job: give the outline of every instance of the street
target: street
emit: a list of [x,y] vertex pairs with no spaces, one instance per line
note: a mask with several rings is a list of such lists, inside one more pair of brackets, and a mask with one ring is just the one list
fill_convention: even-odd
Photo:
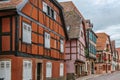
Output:
[[78,80],[120,80],[120,71],[117,71],[117,72],[105,74],[101,75],[97,75],[93,76],[93,75],[90,77],[85,77],[77,79]]
[[110,74],[108,74],[103,75],[93,78],[87,80],[120,80],[120,71],[119,72],[115,72]]

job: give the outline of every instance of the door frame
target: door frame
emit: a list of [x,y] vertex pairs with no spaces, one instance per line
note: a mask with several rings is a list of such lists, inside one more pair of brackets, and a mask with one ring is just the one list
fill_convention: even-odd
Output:
[[36,73],[35,77],[36,79],[34,80],[37,80],[37,64],[40,63],[41,65],[41,69],[42,67],[41,72],[41,80],[43,80],[43,74],[44,76],[43,71],[43,60],[41,60],[37,59],[36,62]]

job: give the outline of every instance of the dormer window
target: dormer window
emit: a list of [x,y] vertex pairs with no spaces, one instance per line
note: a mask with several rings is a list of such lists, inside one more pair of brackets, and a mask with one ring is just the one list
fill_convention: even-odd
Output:
[[67,31],[71,30],[70,29],[70,26],[67,26]]

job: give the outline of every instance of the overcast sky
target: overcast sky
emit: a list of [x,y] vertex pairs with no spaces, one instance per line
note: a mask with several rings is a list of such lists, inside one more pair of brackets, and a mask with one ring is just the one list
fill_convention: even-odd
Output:
[[82,14],[86,19],[90,19],[94,26],[94,31],[97,32],[104,32],[110,35],[111,39],[116,41],[116,46],[119,47],[120,47],[120,0],[57,0],[61,2],[66,1],[73,1],[73,2]]

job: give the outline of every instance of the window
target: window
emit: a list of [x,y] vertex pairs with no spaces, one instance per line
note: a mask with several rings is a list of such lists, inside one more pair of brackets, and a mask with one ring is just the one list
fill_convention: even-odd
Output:
[[49,35],[46,31],[44,35],[45,41],[44,45],[45,43],[45,48],[48,48],[49,50],[50,46],[50,33]]
[[11,61],[0,61],[0,79],[3,80],[11,80]]
[[32,62],[28,60],[24,60],[23,63],[23,80],[32,80]]
[[43,10],[47,15],[51,17],[51,18],[56,20],[56,12],[49,6],[44,2],[43,3]]
[[51,16],[49,15],[51,15],[50,12],[50,8],[51,7],[47,6],[47,15]]
[[31,25],[27,24],[28,23],[23,22],[23,28],[22,26],[23,30],[23,33],[22,38],[24,39],[22,39],[24,43],[25,43],[31,44]]
[[60,63],[60,76],[64,76],[64,64],[62,63]]
[[63,54],[64,50],[64,44],[63,40],[60,40],[60,52],[62,52]]
[[46,14],[47,12],[47,5],[44,1],[43,3],[43,10]]
[[70,26],[67,26],[67,31],[71,30],[70,29]]
[[46,77],[52,77],[52,63],[51,62],[47,62],[46,65]]

